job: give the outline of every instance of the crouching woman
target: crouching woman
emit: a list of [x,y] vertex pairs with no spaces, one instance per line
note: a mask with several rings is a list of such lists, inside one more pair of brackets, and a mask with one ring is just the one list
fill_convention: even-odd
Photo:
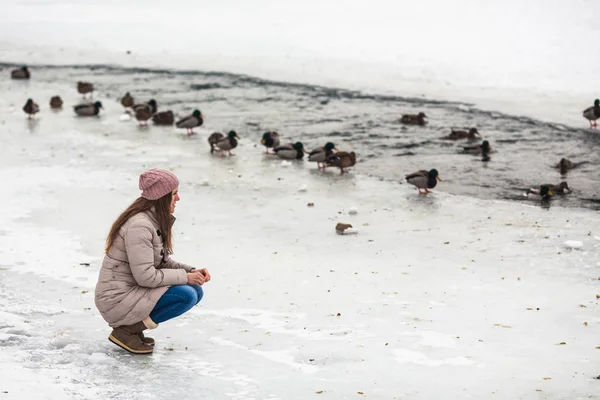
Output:
[[113,330],[109,336],[110,341],[128,351],[137,354],[147,354],[153,352],[154,340],[144,336],[143,332],[147,329],[154,329],[161,323],[185,313],[198,303],[203,297],[202,285],[210,280],[210,275],[206,269],[197,270],[188,265],[176,262],[169,256],[172,252],[172,226],[175,220],[174,213],[176,202],[180,200],[178,192],[179,181],[175,175],[165,170],[152,169],[143,173],[139,179],[139,187],[142,191],[141,196],[132,203],[113,223],[106,241],[106,253],[103,261],[95,291],[95,303],[102,316]]

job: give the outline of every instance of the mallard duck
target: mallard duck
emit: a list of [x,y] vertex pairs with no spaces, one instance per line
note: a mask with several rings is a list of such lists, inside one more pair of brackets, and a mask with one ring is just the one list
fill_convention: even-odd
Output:
[[447,136],[444,138],[452,140],[467,139],[475,139],[480,137],[480,135],[477,129],[473,127],[468,130],[469,131],[463,130],[457,130],[451,129],[451,133]]
[[553,193],[561,194],[572,193],[572,189],[569,187],[567,182],[563,181],[558,184],[559,185],[549,184],[543,184],[538,188],[534,188],[530,189],[530,193],[539,194],[540,194],[542,186],[543,187],[548,187],[549,190]]
[[22,66],[21,68],[15,69],[11,71],[11,78],[14,79],[30,79],[30,73],[27,66]]
[[550,189],[547,185],[541,185],[540,188],[533,192],[531,190],[527,193],[524,194],[524,196],[531,200],[542,201],[546,201],[550,199],[553,195],[553,194]]
[[326,168],[325,161],[329,156],[334,155],[333,150],[338,150],[332,142],[327,142],[324,147],[319,147],[314,149],[308,153],[308,160],[312,162],[317,162],[318,168]]
[[266,147],[266,151],[265,154],[269,154],[269,148],[273,148],[279,147],[280,143],[280,137],[277,131],[268,131],[263,133],[261,141],[261,144]]
[[85,95],[89,93],[91,98],[93,95],[94,87],[92,83],[88,82],[79,81],[77,84],[77,92],[85,96]]
[[152,108],[149,104],[135,108],[135,117],[138,122],[139,125],[143,125],[142,124],[147,126],[148,122],[148,120],[153,117]]
[[594,104],[593,106],[588,108],[583,111],[583,117],[589,120],[590,124],[590,127],[595,128],[597,127],[597,123],[596,120],[600,118],[600,99],[595,99]]
[[417,113],[419,114],[403,114],[400,120],[401,123],[408,124],[421,125],[425,125],[427,121],[424,119],[428,117],[422,112]]
[[28,115],[28,119],[32,119],[35,115],[40,110],[38,104],[33,101],[32,99],[28,99],[23,107],[23,111]]
[[134,99],[130,94],[128,91],[121,99],[121,103],[122,105],[125,109],[129,108],[133,108],[134,104]]
[[75,113],[80,116],[94,116],[98,115],[101,108],[103,108],[101,102],[99,101],[94,102],[96,103],[92,103],[75,105],[74,108]]
[[193,135],[193,128],[203,125],[203,117],[201,111],[197,109],[195,109],[192,114],[177,121],[176,126],[178,128],[186,128],[188,136]]
[[134,111],[134,114],[139,109],[148,109],[148,110],[151,114],[152,115],[156,113],[157,111],[157,103],[154,99],[150,99],[148,102],[144,103],[135,104],[131,107]]
[[305,151],[302,142],[297,142],[293,144],[288,144],[276,147],[273,150],[277,156],[283,159],[297,159],[299,160],[303,158]]
[[152,118],[153,121],[155,125],[166,125],[170,126],[173,125],[174,121],[174,115],[172,111],[168,110],[169,111],[164,111],[155,113]]
[[58,109],[62,108],[63,102],[60,96],[53,96],[50,100],[50,105],[51,109]]
[[489,153],[490,153],[492,149],[490,145],[488,140],[484,140],[482,143],[475,145],[463,146],[463,151],[464,153],[475,154],[481,153],[483,161],[484,160],[489,160]]
[[[432,169],[428,171],[426,170],[420,170],[412,173],[405,176],[406,181],[411,184],[417,187],[420,194],[431,193],[430,189],[434,188],[437,184],[437,181],[442,181],[436,169]],[[424,192],[421,191],[424,189]]]
[[561,175],[565,175],[567,172],[569,170],[573,168],[573,164],[572,163],[569,159],[563,158],[561,158],[561,160],[559,162],[555,167],[555,168],[559,168],[560,170]]
[[337,152],[327,157],[324,162],[328,166],[340,167],[340,174],[347,172],[343,169],[351,167],[356,164],[356,156],[354,152],[350,152],[340,151],[342,152]]
[[231,150],[237,147],[238,141],[235,139],[239,139],[235,131],[231,130],[226,137],[221,132],[216,132],[210,135],[208,139],[209,144],[211,148],[210,152],[213,153],[215,149],[220,150],[221,157],[224,157],[224,151],[228,152],[231,157],[236,155],[231,153]]

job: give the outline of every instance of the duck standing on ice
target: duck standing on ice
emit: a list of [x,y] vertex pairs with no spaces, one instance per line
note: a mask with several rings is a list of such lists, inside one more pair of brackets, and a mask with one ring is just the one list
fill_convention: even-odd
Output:
[[324,146],[313,149],[309,154],[308,160],[312,162],[317,162],[318,169],[324,168],[326,167],[325,162],[327,158],[334,154],[332,150],[338,150],[332,142],[327,142]]
[[40,110],[38,104],[33,101],[32,99],[28,99],[23,108],[23,111],[28,115],[28,119],[32,119],[35,115]]
[[345,168],[353,167],[356,163],[356,155],[353,151],[351,152],[340,151],[333,154],[327,157],[324,162],[326,166],[331,166],[340,168],[340,174],[346,173]]
[[407,182],[417,187],[420,194],[424,194],[431,193],[430,189],[434,188],[437,184],[437,181],[441,181],[437,169],[432,169],[428,171],[426,170],[420,170],[405,176]]
[[291,160],[296,159],[301,160],[306,152],[302,143],[301,142],[297,142],[293,144],[288,144],[284,145],[274,148],[274,151],[279,158]]
[[589,120],[591,129],[592,128],[597,128],[597,124],[596,119],[597,121],[600,117],[600,99],[595,99],[594,104],[594,106],[588,108],[583,111],[583,117]]
[[196,108],[191,115],[187,116],[176,122],[176,128],[186,128],[187,134],[189,136],[193,135],[193,128],[203,125],[203,117],[201,111]]
[[268,131],[263,133],[261,141],[261,144],[266,147],[266,150],[265,154],[270,154],[269,152],[269,148],[274,148],[272,149],[279,147],[280,143],[280,135],[275,131]]
[[77,84],[77,89],[78,93],[82,94],[84,99],[89,92],[91,99],[93,96],[94,87],[92,83],[88,82],[79,81]]
[[239,139],[236,132],[232,130],[225,137],[221,132],[216,132],[210,135],[208,139],[209,144],[211,149],[210,151],[212,154],[216,148],[220,151],[220,156],[223,157],[225,156],[224,152],[227,151],[230,157],[236,155],[231,153],[231,150],[237,147],[238,143],[237,139]]

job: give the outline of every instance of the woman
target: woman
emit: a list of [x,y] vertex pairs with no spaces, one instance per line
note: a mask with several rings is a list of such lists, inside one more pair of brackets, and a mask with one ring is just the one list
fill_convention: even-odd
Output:
[[142,191],[141,196],[130,205],[114,222],[106,240],[106,254],[102,264],[95,292],[95,303],[102,316],[114,330],[109,336],[110,341],[132,353],[139,354],[153,353],[154,340],[144,336],[143,330],[156,328],[160,323],[176,317],[188,311],[202,299],[203,295],[202,285],[210,280],[210,273],[205,269],[197,270],[188,265],[177,262],[170,258],[172,251],[172,233],[171,228],[175,220],[173,214],[176,203],[180,198],[178,192],[179,181],[175,175],[165,170],[152,169],[143,173],[139,179],[139,187]]

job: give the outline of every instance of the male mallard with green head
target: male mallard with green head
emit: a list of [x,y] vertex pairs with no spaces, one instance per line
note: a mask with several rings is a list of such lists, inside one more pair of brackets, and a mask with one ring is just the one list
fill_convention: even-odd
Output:
[[572,189],[569,187],[567,181],[563,181],[558,184],[559,185],[549,184],[543,184],[539,186],[541,187],[534,189],[530,189],[530,193],[540,194],[541,188],[544,187],[548,187],[548,188],[552,193],[563,194],[572,193]]
[[90,94],[90,98],[94,96],[93,95],[94,87],[92,83],[88,82],[79,81],[77,84],[77,91],[85,97],[88,93]]
[[476,154],[481,153],[483,161],[487,161],[491,158],[489,158],[489,153],[490,153],[492,149],[488,140],[485,140],[481,143],[476,145],[464,146],[463,147],[463,152],[465,153],[472,154]]
[[23,111],[27,114],[28,118],[28,119],[32,119],[35,115],[37,113],[40,111],[38,104],[33,101],[32,99],[28,99],[23,107]]
[[226,137],[221,132],[216,132],[210,135],[208,139],[209,144],[211,148],[210,152],[213,153],[216,148],[220,151],[220,156],[223,157],[225,156],[224,152],[227,151],[230,157],[236,155],[231,153],[231,150],[237,147],[238,143],[239,142],[235,139],[239,139],[236,132],[231,130]]
[[15,69],[11,71],[11,78],[14,79],[25,80],[30,79],[30,73],[27,66],[22,66],[21,68]]
[[346,173],[345,168],[353,167],[356,163],[356,156],[354,152],[349,152],[341,151],[333,154],[327,157],[324,162],[327,166],[331,166],[340,168],[340,174]]
[[51,109],[61,109],[63,104],[63,102],[60,96],[53,96],[50,100],[50,105]]
[[324,146],[313,149],[312,151],[308,153],[308,160],[312,162],[317,162],[318,169],[325,168],[325,160],[330,156],[334,154],[332,150],[338,150],[332,142],[327,142]]
[[174,122],[174,115],[172,111],[168,110],[169,111],[164,111],[155,113],[152,117],[153,123],[156,125],[165,125],[172,126]]
[[430,189],[434,188],[437,184],[437,181],[442,181],[436,169],[432,169],[428,171],[426,170],[420,170],[412,173],[405,176],[406,181],[411,184],[417,187],[419,194],[431,193]]
[[291,160],[296,159],[301,160],[306,152],[302,143],[301,142],[297,142],[293,144],[288,144],[284,145],[274,148],[274,151],[277,156],[283,159]]
[[589,120],[591,129],[592,128],[597,128],[597,124],[596,119],[597,121],[600,117],[600,99],[595,99],[594,104],[593,106],[588,108],[583,111],[583,117]]
[[74,108],[75,113],[80,116],[97,116],[99,113],[100,109],[102,109],[102,103],[99,101],[94,102],[96,103],[92,103],[75,105]]
[[[273,148],[279,147],[280,143],[280,137],[277,131],[268,131],[263,133],[261,141],[261,144],[266,147],[266,151],[265,154],[270,154],[269,152],[269,148]],[[274,154],[276,153],[271,153]]]
[[400,120],[400,122],[406,124],[420,125],[424,125],[428,122],[424,119],[427,118],[427,117],[424,112],[420,112],[417,114],[403,114]]
[[545,201],[550,200],[550,199],[553,195],[552,191],[550,190],[549,186],[545,185],[541,185],[539,189],[535,189],[535,191],[531,191],[531,189],[528,193],[524,193],[524,196],[531,200],[540,201]]
[[178,128],[186,128],[187,134],[189,137],[194,133],[192,128],[200,126],[203,124],[203,116],[199,109],[195,109],[192,114],[177,121],[176,126]]
[[134,104],[132,107],[134,114],[139,109],[147,109],[150,114],[152,115],[156,113],[157,111],[157,104],[156,100],[152,99],[145,103]]
[[447,136],[446,135],[445,139],[455,140],[464,139],[469,139],[471,140],[476,139],[481,137],[477,129],[473,127],[468,130],[457,130],[451,129],[451,133]]

